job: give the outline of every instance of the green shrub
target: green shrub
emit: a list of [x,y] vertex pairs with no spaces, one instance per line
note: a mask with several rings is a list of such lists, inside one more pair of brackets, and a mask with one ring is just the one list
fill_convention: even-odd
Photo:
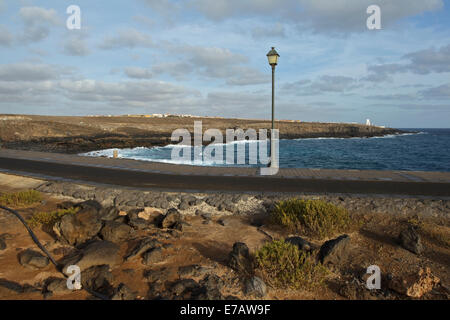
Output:
[[38,227],[44,225],[49,226],[53,226],[56,222],[60,221],[62,217],[68,214],[74,214],[79,211],[79,208],[70,208],[68,209],[59,209],[54,211],[48,212],[39,212],[34,214],[31,218],[27,220],[28,224],[32,227]]
[[329,237],[339,232],[344,232],[350,227],[351,221],[348,211],[344,208],[339,207],[327,202],[320,200],[304,200],[295,198],[278,202],[273,210],[271,215],[273,222],[281,225],[293,231],[303,232],[313,237],[321,239],[325,237]]
[[299,250],[297,246],[283,241],[276,240],[265,245],[255,253],[255,262],[256,266],[261,272],[266,281],[271,285],[275,287],[299,289],[309,289],[323,285],[323,283],[328,271],[322,264],[316,263],[309,253]]
[[0,204],[6,206],[26,206],[42,201],[42,195],[38,191],[32,190],[29,190],[25,191],[10,193],[4,193],[0,194]]

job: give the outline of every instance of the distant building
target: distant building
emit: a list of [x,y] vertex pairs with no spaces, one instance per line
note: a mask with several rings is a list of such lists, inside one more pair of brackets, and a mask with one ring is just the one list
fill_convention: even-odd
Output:
[[367,126],[371,126],[372,125],[370,121],[370,119],[366,119],[366,124]]

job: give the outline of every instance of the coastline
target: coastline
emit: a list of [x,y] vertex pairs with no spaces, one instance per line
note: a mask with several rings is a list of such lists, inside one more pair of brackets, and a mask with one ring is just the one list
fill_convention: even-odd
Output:
[[[0,126],[0,144],[5,148],[11,149],[73,154],[115,148],[127,148],[165,146],[171,143],[171,134],[176,129],[185,128],[192,132],[194,121],[202,121],[204,131],[210,128],[216,128],[224,132],[228,128],[241,128],[245,130],[252,128],[256,130],[263,128],[270,128],[270,122],[266,120],[227,119],[194,117],[190,118],[180,117],[156,118],[134,117],[74,117],[40,116],[16,116],[10,115],[1,117]],[[404,130],[347,123],[335,123],[276,121],[276,126],[280,131],[280,139],[336,138],[379,137],[398,134],[412,133]]]

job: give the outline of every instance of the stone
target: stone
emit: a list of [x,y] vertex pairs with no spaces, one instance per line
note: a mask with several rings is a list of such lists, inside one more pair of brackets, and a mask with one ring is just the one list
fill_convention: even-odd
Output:
[[199,265],[190,265],[186,266],[182,266],[178,268],[178,275],[181,277],[198,277],[203,275],[208,272],[208,269]]
[[290,243],[297,246],[299,250],[306,251],[310,251],[314,249],[314,247],[311,243],[304,239],[298,236],[292,236],[294,237],[289,237],[285,239],[285,242]]
[[108,297],[114,293],[114,289],[111,283],[113,282],[113,276],[110,270],[110,265],[98,265],[89,268],[85,270],[81,273],[81,281],[82,287],[96,292],[104,295]]
[[120,213],[120,210],[114,206],[110,206],[110,207],[103,208],[99,211],[99,215],[102,221],[112,221],[119,217]]
[[424,268],[426,269],[421,268],[418,272],[410,274],[406,276],[400,277],[393,277],[388,283],[388,287],[393,290],[401,294],[411,297],[416,298],[420,298],[425,294],[431,291],[440,281],[440,279],[432,274],[430,268]]
[[148,227],[149,227],[149,223],[147,220],[140,218],[129,218],[128,223],[129,225],[135,229],[140,230],[142,230]]
[[98,201],[94,200],[86,200],[88,201],[81,202],[76,204],[75,207],[78,207],[82,209],[80,210],[84,210],[89,208],[93,209],[98,212],[102,209],[102,206]]
[[244,293],[247,295],[253,295],[259,298],[262,298],[266,296],[267,292],[267,288],[265,282],[260,278],[255,276],[251,278],[250,278],[245,281],[244,288]]
[[128,239],[133,230],[129,225],[122,223],[114,221],[107,221],[103,227],[100,233],[101,237],[105,240],[110,241],[116,243],[120,243]]
[[347,259],[349,253],[350,237],[347,235],[342,235],[334,239],[325,242],[320,248],[318,256],[320,262],[326,265],[330,264],[337,265],[342,265]]
[[119,258],[118,254],[119,250],[119,246],[111,242],[107,241],[95,241],[90,243],[83,249],[78,253],[72,256],[63,259],[63,273],[67,275],[67,267],[71,265],[77,265],[81,271],[85,270],[93,266],[102,265],[106,265],[113,266],[119,263]]
[[136,299],[136,295],[129,287],[122,283],[121,282],[111,298],[111,300],[134,300]]
[[161,244],[157,239],[151,238],[146,238],[141,240],[125,258],[126,262],[140,255],[146,251],[157,246]]
[[163,260],[163,256],[161,248],[158,247],[147,250],[142,256],[142,263],[145,265],[151,265],[155,263],[161,262]]
[[172,285],[171,290],[174,294],[178,296],[181,295],[187,291],[192,291],[196,289],[199,290],[200,286],[195,280],[191,279],[182,279],[177,281]]
[[253,275],[254,269],[253,261],[250,255],[249,250],[246,244],[241,242],[237,242],[233,244],[233,248],[229,255],[228,260],[228,266],[236,271],[245,275]]
[[178,205],[178,209],[182,210],[186,210],[189,209],[190,206],[188,202],[183,201]]
[[0,238],[0,250],[5,250],[7,247],[6,243],[4,239]]
[[200,300],[223,300],[223,297],[220,291],[224,286],[224,282],[221,278],[216,275],[207,275],[204,279],[199,282],[201,286],[196,293],[195,299]]
[[61,241],[66,242],[71,245],[79,245],[91,239],[98,234],[103,225],[102,221],[100,219],[97,209],[93,206],[87,205],[80,206],[81,210],[76,214],[64,215],[60,221],[56,223],[53,229]]
[[178,211],[178,210],[172,208],[168,210],[165,216],[162,220],[161,225],[162,228],[172,228],[177,222],[181,222],[182,220],[181,214]]
[[399,241],[403,248],[404,248],[416,254],[419,254],[423,252],[423,246],[421,240],[421,238],[417,231],[417,229],[412,226],[409,226],[409,227],[401,232],[399,236]]
[[46,280],[46,291],[55,294],[56,294],[68,293],[72,291],[67,287],[67,279],[61,278],[51,278]]
[[19,284],[15,282],[4,279],[0,279],[0,298],[3,298],[8,299],[15,295],[21,294],[23,291],[23,287]]
[[149,282],[163,282],[167,280],[168,278],[168,273],[166,269],[164,267],[163,269],[157,270],[147,270],[144,274],[144,278]]
[[35,269],[33,270],[45,268],[49,263],[49,259],[40,253],[32,250],[28,249],[23,251],[18,255],[19,261],[21,265],[30,269]]

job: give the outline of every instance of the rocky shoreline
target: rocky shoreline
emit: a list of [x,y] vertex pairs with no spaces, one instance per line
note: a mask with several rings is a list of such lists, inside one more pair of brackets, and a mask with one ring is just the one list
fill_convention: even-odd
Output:
[[[171,134],[176,129],[185,128],[192,132],[194,121],[202,121],[203,131],[209,128],[216,128],[224,132],[228,128],[234,129],[241,128],[245,130],[252,128],[256,130],[270,127],[270,122],[263,120],[225,119],[196,117],[192,118],[173,117],[163,118],[123,117],[88,117],[18,116],[9,115],[0,118],[0,146],[11,149],[66,153],[73,154],[113,148],[129,148],[163,146],[171,143]],[[347,138],[362,137],[366,138],[405,133],[407,132],[396,129],[356,124],[336,123],[321,123],[281,121],[276,123],[280,131],[280,139],[317,138]]]

